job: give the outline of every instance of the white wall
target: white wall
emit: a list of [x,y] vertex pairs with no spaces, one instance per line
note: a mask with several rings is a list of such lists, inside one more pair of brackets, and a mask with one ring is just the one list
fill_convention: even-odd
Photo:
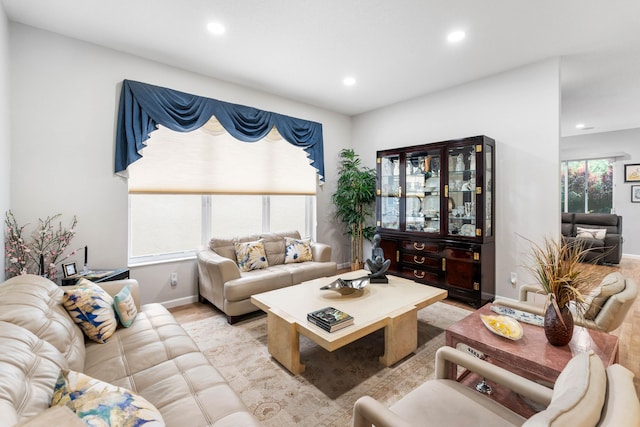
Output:
[[[318,193],[318,216],[317,239],[334,247],[333,259],[339,262],[348,260],[348,244],[336,228],[330,196],[335,188],[336,164],[339,150],[349,145],[351,120],[345,116],[164,65],[119,52],[22,25],[12,23],[10,27],[12,90],[11,111],[12,138],[11,207],[20,222],[31,222],[60,211],[66,220],[75,214],[78,218],[77,235],[73,242],[77,246],[89,245],[89,263],[91,268],[123,267],[127,262],[127,186],[125,181],[113,175],[114,151],[114,130],[116,125],[117,103],[123,78],[137,80],[203,96],[246,105],[323,123],[326,184]],[[184,302],[197,296],[195,262],[188,262],[141,267],[132,270],[132,276],[140,281],[142,302],[162,301]],[[178,287],[172,290],[169,285],[170,271],[178,271],[180,278]]]
[[[9,101],[10,97],[9,82],[9,26],[6,14],[4,10],[4,6],[0,3],[0,213],[2,216],[3,231],[4,229],[4,218],[5,213],[10,207],[10,118]],[[2,252],[2,258],[0,274],[0,282],[5,278],[4,233],[0,245]]]
[[640,222],[636,219],[640,218],[640,203],[631,203],[631,185],[640,185],[640,183],[624,183],[624,164],[640,164],[640,128],[612,132],[594,133],[577,136],[565,137],[561,139],[561,158],[567,160],[584,158],[605,157],[618,153],[626,153],[624,157],[617,158],[614,167],[614,206],[615,212],[623,217],[623,255],[640,257]]
[[367,165],[374,167],[376,150],[413,145],[483,134],[496,139],[496,219],[496,294],[517,299],[517,287],[509,283],[509,272],[518,272],[521,284],[528,279],[524,269],[528,244],[516,234],[537,240],[546,235],[557,237],[560,229],[559,172],[559,102],[560,96],[559,61],[554,59],[517,69],[427,96],[421,97],[355,117],[353,121],[353,147]]

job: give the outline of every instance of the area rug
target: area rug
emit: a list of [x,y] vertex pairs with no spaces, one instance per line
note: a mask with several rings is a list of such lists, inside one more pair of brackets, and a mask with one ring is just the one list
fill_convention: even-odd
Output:
[[445,344],[444,329],[469,314],[469,310],[438,302],[419,311],[418,316],[418,348],[414,354],[408,356],[391,367],[382,366],[378,361],[384,350],[384,334],[381,330],[333,352],[328,352],[306,338],[301,336],[301,360],[306,366],[305,372],[299,375],[293,375],[271,358],[267,350],[266,314],[231,325],[227,324],[225,317],[221,314],[197,321],[184,323],[184,327],[207,356],[239,395],[251,412],[266,426],[350,426],[354,402],[363,395],[369,395],[388,406],[433,376],[435,351]]

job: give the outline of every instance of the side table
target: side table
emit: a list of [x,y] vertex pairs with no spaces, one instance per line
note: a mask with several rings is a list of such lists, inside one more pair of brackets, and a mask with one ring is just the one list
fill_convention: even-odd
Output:
[[95,283],[119,280],[130,278],[129,269],[123,268],[124,269],[104,270],[90,270],[88,273],[76,275],[61,279],[61,286],[67,286],[73,285],[81,278],[85,278]]
[[497,335],[488,330],[481,321],[480,314],[489,315],[496,315],[490,309],[489,303],[446,329],[445,334],[446,345],[453,347],[463,344],[483,353],[489,361],[505,368],[518,371],[533,380],[542,380],[553,383],[570,359],[575,355],[591,351],[600,357],[606,367],[617,362],[618,356],[618,337],[607,333],[581,327],[575,325],[572,340],[568,345],[556,347],[548,343],[542,327],[520,322],[523,328],[524,335],[520,340],[514,341]]

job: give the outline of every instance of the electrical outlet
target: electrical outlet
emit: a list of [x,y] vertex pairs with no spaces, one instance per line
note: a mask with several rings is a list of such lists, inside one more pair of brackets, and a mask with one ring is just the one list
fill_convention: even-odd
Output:
[[511,272],[510,275],[510,283],[515,286],[517,283],[517,273],[515,272]]
[[172,272],[171,275],[171,286],[173,287],[177,286],[178,282],[178,276],[177,272]]

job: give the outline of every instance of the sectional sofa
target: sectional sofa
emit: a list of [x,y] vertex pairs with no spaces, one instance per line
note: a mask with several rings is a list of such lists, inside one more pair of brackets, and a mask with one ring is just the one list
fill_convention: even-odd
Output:
[[579,239],[590,250],[585,257],[586,261],[594,261],[599,263],[612,264],[619,264],[622,257],[622,245],[623,241],[622,232],[622,217],[615,214],[587,213],[562,213],[562,220],[561,231],[564,238],[568,241],[572,241]]
[[[110,390],[111,395],[94,398],[103,408],[116,398],[119,405],[125,397],[133,402],[144,401],[149,404],[141,416],[150,419],[161,418],[144,424],[150,426],[256,426],[260,425],[221,375],[200,351],[195,343],[169,312],[160,304],[139,305],[138,283],[134,280],[101,283],[100,287],[113,297],[126,287],[134,315],[128,328],[119,324],[113,333],[102,343],[88,339],[65,307],[70,300],[64,297],[63,288],[41,276],[25,275],[12,278],[0,284],[0,427],[20,426],[65,426],[84,425],[72,410],[64,405],[48,408],[54,397],[68,403],[72,394],[79,399],[83,396],[77,389],[79,385],[93,384],[101,390]],[[61,387],[61,371],[68,380]],[[114,319],[105,319],[103,324],[113,325]],[[131,422],[123,425],[141,425]]]

